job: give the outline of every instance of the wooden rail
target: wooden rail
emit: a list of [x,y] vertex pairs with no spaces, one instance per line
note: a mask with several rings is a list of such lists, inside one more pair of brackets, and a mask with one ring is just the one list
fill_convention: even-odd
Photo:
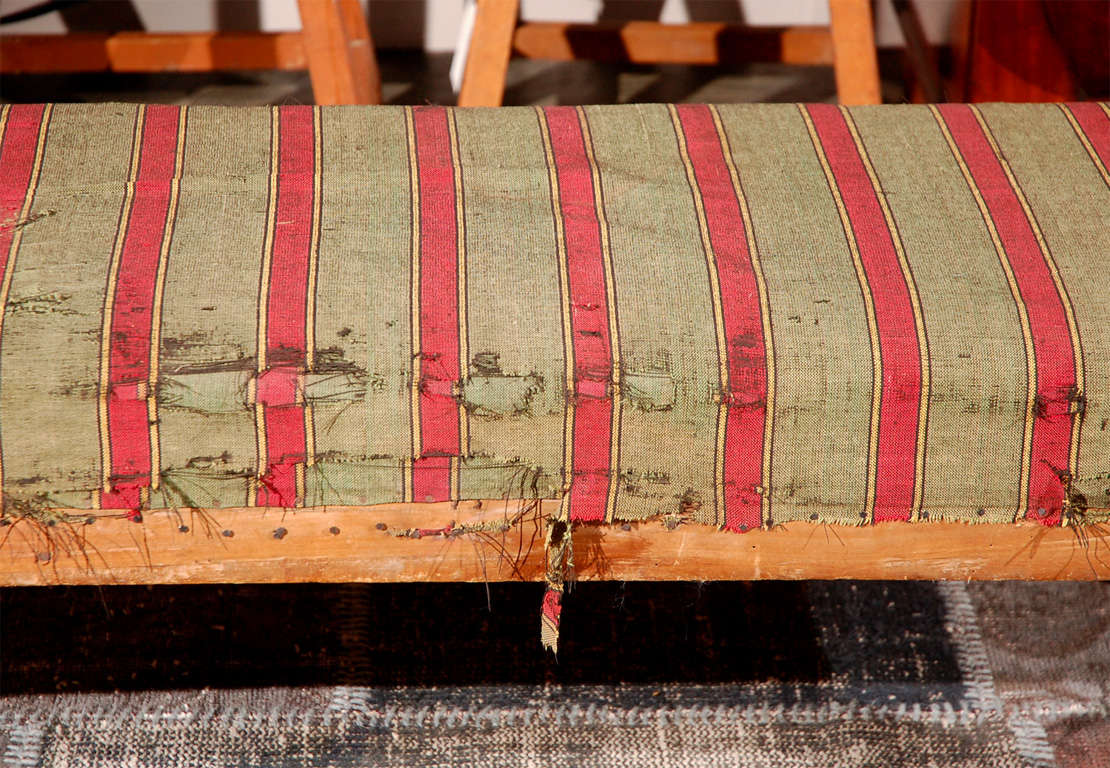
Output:
[[[754,28],[711,22],[677,25],[636,21],[594,25],[537,22],[522,24],[512,32],[512,52],[523,57],[561,60],[582,59],[652,63],[734,64],[753,61],[774,61],[802,65],[827,65],[833,63],[832,35],[827,27]],[[9,73],[89,72],[183,72],[266,69],[297,70],[309,67],[303,38],[300,32],[268,33],[168,33],[124,32],[111,34],[77,33],[62,35],[0,35],[0,72]],[[476,57],[473,67],[503,67],[508,62],[486,61],[488,54]],[[513,0],[497,0],[510,6]]]
[[[527,581],[542,579],[544,566],[543,515],[553,514],[557,505],[547,502],[541,507],[493,501],[303,509],[233,509],[148,513],[142,524],[94,512],[93,522],[60,522],[52,526],[24,520],[0,529],[0,585],[288,582]],[[988,579],[1089,580],[1110,578],[1110,542],[1101,529],[1049,528],[1033,524],[891,523],[863,527],[829,526],[806,522],[788,523],[772,530],[735,534],[696,524],[654,520],[603,527],[581,526],[573,529],[576,575],[580,579],[641,580],[865,579]],[[516,521],[509,530],[497,530],[507,517]]]
[[803,65],[833,64],[833,49],[831,31],[825,27],[758,28],[712,22],[698,22],[678,25],[644,21],[592,24],[554,23],[537,22],[520,24],[513,35],[513,52],[522,57],[562,60],[583,59],[602,61],[645,63],[676,63],[710,65],[736,64],[754,61],[769,61]]
[[171,33],[121,32],[112,34],[78,33],[62,35],[0,35],[0,72],[37,74],[59,72],[196,72],[216,70],[247,70],[262,69],[301,70],[309,68],[301,33]]

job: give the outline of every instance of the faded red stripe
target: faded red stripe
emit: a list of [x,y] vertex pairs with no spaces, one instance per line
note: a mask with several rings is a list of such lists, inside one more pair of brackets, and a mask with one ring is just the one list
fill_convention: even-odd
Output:
[[757,282],[740,207],[713,118],[708,107],[701,105],[683,105],[676,107],[702,202],[717,267],[725,331],[728,374],[724,467],[724,494],[725,526],[732,530],[747,530],[761,526],[764,429],[766,417],[767,389],[766,352]]
[[1064,306],[1030,223],[1014,190],[971,109],[965,105],[941,105],[939,110],[986,204],[1014,274],[1031,326],[1035,358],[1037,407],[1035,411],[1027,517],[1051,524],[1059,523],[1065,491],[1061,475],[1068,470],[1072,420],[1069,398],[1076,385],[1074,352]]
[[306,365],[306,324],[308,279],[314,207],[313,186],[315,171],[313,109],[306,106],[284,106],[279,109],[278,128],[278,165],[273,248],[270,266],[266,335],[267,368],[258,378],[257,398],[263,407],[268,462],[257,492],[257,505],[294,507],[297,503],[296,464],[306,461],[306,441],[303,403],[297,393],[298,380]]
[[808,109],[845,206],[867,279],[867,285],[860,288],[871,292],[879,340],[882,376],[875,486],[875,521],[908,520],[912,513],[915,477],[918,422],[922,392],[921,357],[909,288],[876,193],[854,140],[839,109],[831,105],[810,105]]
[[1079,102],[1066,104],[1072,113],[1086,137],[1105,168],[1110,169],[1110,118],[1098,103]]
[[10,110],[0,149],[0,276],[6,271],[12,243],[18,222],[31,182],[38,137],[45,109],[44,105],[13,105]]
[[575,360],[574,377],[575,403],[572,442],[573,452],[570,506],[572,520],[595,521],[605,520],[610,480],[613,398],[609,385],[612,375],[612,353],[606,280],[592,172],[577,111],[574,107],[546,107],[544,111],[550,135],[557,177],[565,240],[571,311],[572,345]]
[[455,184],[447,109],[440,107],[418,107],[413,110],[420,202],[420,397],[422,455],[413,462],[413,498],[417,501],[444,501],[451,497],[450,457],[461,455],[458,403],[453,389],[460,376],[458,293],[458,253]]
[[150,366],[154,292],[161,248],[167,223],[178,142],[179,106],[148,106],[145,111],[134,194],[128,219],[123,224],[124,232],[110,326],[108,416],[111,469],[109,477],[112,490],[101,497],[103,507],[137,509],[140,505],[140,488],[150,487],[152,471],[146,384]]

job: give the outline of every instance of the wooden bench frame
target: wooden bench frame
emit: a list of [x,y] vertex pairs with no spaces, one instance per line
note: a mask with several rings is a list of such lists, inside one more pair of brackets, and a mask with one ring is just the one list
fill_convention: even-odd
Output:
[[[497,501],[300,509],[254,508],[147,512],[141,524],[117,515],[74,510],[67,520],[50,525],[26,519],[0,529],[0,585],[467,581],[542,581],[545,568],[544,532],[546,518],[557,511],[558,502]],[[601,526],[581,525],[573,529],[575,577],[587,580],[928,579],[950,580],[983,579],[1110,580],[1110,539],[1101,527],[1045,527],[1037,524],[889,523],[861,527],[794,522],[742,535],[675,518]]]
[[568,59],[572,58],[621,59],[641,63],[717,64],[745,57],[739,50],[764,58],[798,64],[833,64],[840,103],[847,105],[882,103],[871,4],[871,0],[829,0],[830,28],[754,29],[714,23],[666,24],[655,22],[631,22],[612,25],[549,24],[535,23],[518,25],[519,0],[477,0],[477,9],[458,101],[458,106],[500,106],[503,96],[509,59],[514,54],[532,58]]
[[8,35],[0,37],[0,73],[113,72],[191,72],[258,69],[309,70],[316,104],[381,104],[381,83],[370,30],[358,0],[297,0],[302,23],[302,32],[276,33],[168,33],[126,32],[112,34]]

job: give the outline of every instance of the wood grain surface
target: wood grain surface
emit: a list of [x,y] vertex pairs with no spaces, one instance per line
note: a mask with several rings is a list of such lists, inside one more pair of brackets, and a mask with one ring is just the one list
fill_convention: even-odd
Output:
[[[71,521],[50,525],[24,520],[0,529],[0,585],[292,582],[529,581],[542,579],[544,561],[543,520],[558,507],[554,501],[531,505],[500,501],[300,509],[236,509],[148,512],[141,524],[103,513],[74,512]],[[1034,524],[890,523],[856,528],[798,522],[739,535],[673,518],[600,527],[581,526],[574,529],[575,574],[578,579],[645,580],[866,579],[988,579],[1089,580],[1110,578],[1110,542],[1101,528],[1048,528]],[[500,531],[507,518],[515,524]]]

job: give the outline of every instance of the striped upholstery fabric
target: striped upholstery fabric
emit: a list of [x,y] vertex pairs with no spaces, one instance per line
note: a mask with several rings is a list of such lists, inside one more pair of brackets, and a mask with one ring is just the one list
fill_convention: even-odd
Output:
[[1071,522],[1110,506],[1110,106],[1087,103],[1058,106],[629,106],[454,110],[443,108],[238,108],[113,105],[4,106],[0,119],[0,304],[0,442],[5,515],[69,508],[139,511],[171,507],[360,505],[506,497],[562,498],[572,524],[673,515],[738,531],[807,519],[851,524],[924,520]]

